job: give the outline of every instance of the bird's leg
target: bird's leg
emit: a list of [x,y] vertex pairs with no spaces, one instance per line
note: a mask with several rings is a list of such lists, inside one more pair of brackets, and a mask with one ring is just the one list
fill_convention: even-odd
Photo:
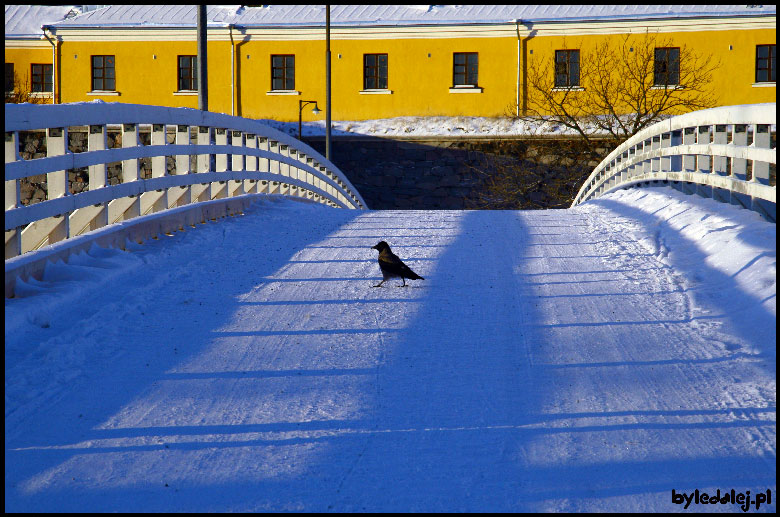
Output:
[[402,276],[402,286],[400,287],[406,287],[405,280],[404,276],[403,278]]
[[381,287],[382,285],[385,280],[383,279],[379,284],[371,286],[372,287]]

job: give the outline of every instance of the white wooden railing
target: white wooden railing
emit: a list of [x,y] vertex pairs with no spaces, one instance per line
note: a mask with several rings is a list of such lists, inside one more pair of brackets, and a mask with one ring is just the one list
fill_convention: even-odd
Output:
[[[191,109],[115,103],[90,102],[56,105],[5,104],[5,241],[6,259],[118,222],[188,204],[249,194],[278,194],[301,197],[336,207],[366,209],[364,200],[342,172],[308,145],[265,125],[249,119]],[[20,132],[46,131],[46,158],[21,160],[19,153]],[[47,200],[23,206],[20,201],[20,179],[46,174]],[[68,169],[86,168],[88,172],[88,190],[74,195],[69,190]],[[68,149],[68,130],[78,128],[88,131],[86,152],[71,153]],[[121,184],[109,185],[106,164],[121,161]],[[107,149],[108,129],[121,131],[121,148]],[[139,160],[151,157],[151,178],[141,179]],[[142,145],[139,140],[139,128],[150,131],[150,145]],[[175,155],[175,174],[168,174],[165,159]],[[175,131],[175,143],[167,144],[167,134]],[[197,155],[195,170],[191,170],[190,155]],[[197,143],[191,143],[191,131],[197,134]]]
[[770,138],[776,124],[776,103],[767,103],[713,108],[673,117],[649,127],[638,133],[619,146],[597,166],[581,188],[572,205],[574,206],[617,189],[633,185],[660,180],[693,186],[690,190],[724,201],[740,204],[758,211],[774,220],[776,201],[775,176],[769,172],[776,164],[776,149]]

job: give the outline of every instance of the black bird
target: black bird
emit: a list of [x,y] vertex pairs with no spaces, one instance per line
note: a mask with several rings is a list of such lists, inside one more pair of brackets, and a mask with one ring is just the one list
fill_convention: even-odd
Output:
[[402,262],[399,257],[392,253],[389,245],[385,241],[381,241],[371,248],[379,251],[378,262],[383,275],[383,280],[377,285],[371,287],[380,287],[387,279],[401,277],[403,283],[402,286],[405,286],[405,279],[415,280],[419,279],[423,280],[424,278],[418,275]]

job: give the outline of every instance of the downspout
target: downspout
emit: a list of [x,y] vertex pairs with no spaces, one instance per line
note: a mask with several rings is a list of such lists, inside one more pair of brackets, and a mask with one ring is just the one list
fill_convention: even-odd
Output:
[[53,42],[46,32],[46,26],[42,26],[43,36],[49,41],[52,46],[52,89],[53,87],[52,96],[52,104],[56,104],[57,80],[56,53],[56,38]]
[[233,32],[234,24],[229,24],[228,26],[230,35],[231,47],[231,115],[235,117],[235,50],[233,36]]
[[520,18],[515,20],[516,25],[517,43],[517,64],[516,87],[516,116],[519,117],[520,115],[520,77],[521,71],[520,67],[521,45],[521,40],[519,28],[521,22]]

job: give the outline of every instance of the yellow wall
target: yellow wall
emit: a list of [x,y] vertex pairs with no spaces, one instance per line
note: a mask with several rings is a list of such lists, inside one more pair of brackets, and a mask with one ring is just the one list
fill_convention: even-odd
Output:
[[[509,100],[513,102],[516,80],[516,45],[508,45],[506,39],[480,38],[469,40],[436,39],[432,40],[338,40],[331,43],[332,116],[333,120],[357,120],[403,116],[463,115],[502,115]],[[298,121],[298,100],[316,100],[322,110],[325,105],[325,45],[323,41],[292,41],[288,42],[250,42],[242,46],[239,54],[242,97],[238,113],[248,117],[269,118],[285,121]],[[479,81],[485,93],[448,93],[452,80],[452,55],[454,51],[480,52]],[[300,96],[269,95],[271,79],[270,54],[296,54],[296,90],[302,92]],[[363,54],[388,53],[388,88],[393,94],[360,94],[363,87]],[[304,108],[304,120],[312,119],[306,115],[311,110]]]
[[[59,55],[62,69],[61,92],[63,102],[74,102],[100,99],[109,102],[120,102],[177,107],[198,108],[198,95],[174,95],[177,89],[177,61],[179,55],[197,55],[197,42],[177,41],[102,42],[74,42],[64,41],[60,46]],[[211,110],[230,113],[230,42],[210,42],[208,46],[209,106]],[[116,90],[120,95],[89,95],[91,88],[91,55],[115,55]]]
[[[686,47],[700,55],[711,55],[713,63],[719,64],[713,74],[710,88],[715,106],[772,102],[776,101],[776,88],[772,86],[753,87],[755,79],[755,62],[756,44],[774,44],[776,31],[772,30],[743,30],[737,31],[680,32],[655,34],[656,43],[677,47]],[[529,66],[533,62],[547,63],[552,69],[555,50],[566,49],[580,49],[581,59],[604,41],[610,41],[610,45],[621,46],[624,35],[569,35],[571,36],[541,37],[531,38],[527,43]],[[629,41],[636,42],[645,34],[634,34]]]
[[[14,46],[5,48],[5,63],[14,63],[14,70],[22,86],[31,87],[31,64],[52,64],[52,46],[46,41],[41,42],[31,42],[22,47]],[[44,95],[43,97],[50,100],[51,95]]]
[[[518,40],[511,31],[512,37],[423,38],[419,36],[394,39],[336,37],[332,39],[332,119],[337,120],[357,120],[406,116],[500,116],[515,113]],[[245,36],[235,37],[235,109],[231,104],[231,43],[224,30],[221,34],[211,33],[208,49],[209,110],[253,118],[298,121],[298,100],[316,100],[323,111],[319,116],[312,115],[310,105],[303,110],[303,120],[325,120],[325,43],[320,34],[314,39],[269,40]],[[61,102],[89,101],[99,98],[105,101],[197,108],[197,95],[173,95],[177,88],[177,55],[196,55],[196,41],[128,41],[126,34],[113,41],[74,41],[74,37],[63,31],[58,55],[60,74],[57,79]],[[704,54],[711,53],[721,64],[712,79],[716,105],[775,102],[776,87],[754,87],[755,45],[775,43],[776,29],[737,29],[731,30],[663,33],[659,36],[678,46],[686,45]],[[566,37],[537,35],[527,40],[527,52],[533,51],[533,57],[552,66],[555,49],[580,48],[583,54],[605,40],[620,40],[621,35],[580,35],[569,29]],[[453,52],[479,52],[479,93],[451,93]],[[300,95],[270,95],[270,54],[294,54],[296,58],[296,89]],[[388,53],[388,88],[393,94],[361,94],[363,83],[363,57],[364,53]],[[94,55],[116,55],[116,88],[120,95],[87,95],[91,88],[90,57]],[[14,62],[18,71],[29,71],[29,62],[51,63],[51,46],[33,50],[6,49],[6,61]]]

